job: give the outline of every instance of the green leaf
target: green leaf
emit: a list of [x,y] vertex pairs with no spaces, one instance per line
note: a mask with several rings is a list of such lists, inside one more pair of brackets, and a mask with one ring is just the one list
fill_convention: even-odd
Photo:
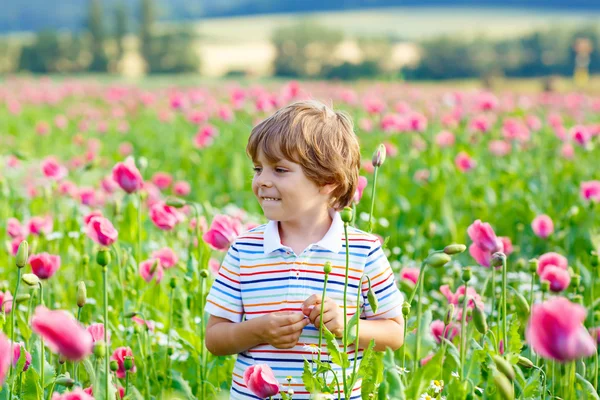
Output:
[[325,327],[323,327],[323,331],[326,341],[327,345],[327,349],[329,353],[331,361],[337,365],[341,366],[342,368],[346,368],[349,366],[348,355],[347,353],[342,353],[338,345],[337,340],[333,334]]
[[406,395],[408,399],[417,399],[427,388],[430,384],[431,381],[439,378],[441,372],[440,368],[441,352],[437,352],[429,362],[424,366],[420,367],[411,379],[409,387],[407,388]]
[[108,398],[106,395],[105,384],[106,371],[104,361],[103,359],[99,364],[96,384],[94,386],[94,400],[110,400],[115,399],[116,389],[112,381],[112,374],[108,370]]
[[303,383],[307,391],[311,393],[315,393],[317,390],[318,386],[312,371],[312,368],[309,362],[305,359],[304,362],[304,368],[302,376]]
[[356,326],[358,322],[358,316],[359,312],[356,312],[347,323],[345,335],[344,334],[346,344],[348,345],[353,344],[356,338]]
[[24,348],[22,348],[20,354],[15,370],[16,371],[23,371],[26,361],[26,352]]
[[384,352],[377,352],[373,350],[375,342],[371,340],[368,347],[363,353],[363,358],[360,363],[358,375],[363,378],[361,389],[361,396],[363,400],[369,399],[369,395],[374,392],[377,386],[381,381],[383,377],[383,360]]
[[172,388],[176,389],[179,392],[186,395],[188,399],[194,399],[195,397],[190,386],[188,381],[183,378],[180,372],[175,370],[171,370],[171,375]]
[[42,398],[44,393],[40,384],[40,380],[39,376],[37,372],[34,368],[29,368],[25,373],[23,385],[23,400],[38,400]]
[[23,338],[25,343],[28,343],[32,334],[31,328],[25,319],[26,318],[24,314],[25,313],[17,313],[18,317],[16,323]]
[[580,374],[576,373],[576,378],[578,383],[580,384],[587,395],[596,400],[600,400],[600,398],[598,394],[594,388],[592,384],[583,377]]
[[369,276],[367,276],[368,284],[368,289],[367,298],[370,306],[374,314],[375,312],[376,314],[378,307],[378,300],[371,286],[371,280]]
[[541,381],[539,377],[540,373],[539,370],[535,370],[526,382],[523,388],[522,394],[524,399],[536,399],[540,397],[541,391]]
[[84,368],[88,376],[89,381],[91,382],[95,382],[96,380],[95,370],[89,358],[85,358],[84,360],[79,363],[84,366]]
[[514,320],[510,325],[509,336],[508,351],[513,353],[520,354],[523,346],[522,340],[519,331],[520,324],[518,320]]

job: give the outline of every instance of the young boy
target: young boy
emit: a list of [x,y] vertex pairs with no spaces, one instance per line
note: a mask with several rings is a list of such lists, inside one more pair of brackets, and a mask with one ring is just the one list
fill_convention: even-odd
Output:
[[[316,358],[315,351],[322,351],[322,360],[328,360],[325,341],[318,350],[319,322],[325,262],[330,260],[333,267],[328,279],[323,318],[325,326],[340,338],[343,332],[343,299],[346,254],[343,224],[338,211],[351,204],[357,185],[360,162],[360,150],[350,117],[315,101],[300,101],[284,107],[252,129],[246,151],[253,161],[255,173],[252,188],[269,222],[253,229],[237,238],[230,248],[208,297],[206,311],[210,314],[206,335],[206,347],[215,355],[238,354],[233,373],[230,399],[257,399],[244,385],[243,374],[250,365],[266,363],[271,367],[282,389],[287,388],[289,376],[295,399],[309,399],[310,395],[302,383],[303,360]],[[397,349],[403,344],[402,296],[396,286],[393,273],[376,237],[349,226],[349,248],[350,258],[347,303],[348,321],[358,308],[361,313],[358,353],[351,344],[348,349],[349,359],[359,358],[371,339],[375,339],[376,350]],[[373,312],[367,298],[367,278],[362,279],[362,293],[360,304],[356,304],[356,294],[363,274],[368,275],[378,301],[377,313]],[[361,398],[359,380],[351,393],[351,399]],[[332,364],[342,382],[341,368]]]

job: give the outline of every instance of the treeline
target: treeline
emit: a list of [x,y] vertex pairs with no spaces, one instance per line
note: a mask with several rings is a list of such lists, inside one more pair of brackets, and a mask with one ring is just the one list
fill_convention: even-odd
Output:
[[84,22],[85,30],[73,32],[61,32],[54,30],[41,30],[28,43],[22,39],[15,40],[9,37],[0,40],[0,72],[25,71],[36,73],[56,73],[101,72],[120,73],[126,66],[128,54],[132,55],[143,71],[149,73],[177,73],[198,71],[200,60],[194,49],[196,37],[194,31],[181,24],[177,27],[159,32],[156,28],[156,8],[153,0],[140,0],[138,6],[139,21],[132,19],[124,2],[117,2],[109,9],[105,9],[102,0],[89,0],[87,17]]
[[277,50],[274,72],[276,76],[303,78],[346,79],[403,77],[410,80],[429,80],[475,78],[484,78],[488,76],[527,77],[554,75],[572,75],[575,67],[576,55],[574,44],[579,39],[588,39],[592,47],[589,62],[589,73],[600,73],[600,29],[595,25],[584,26],[574,29],[551,27],[516,38],[501,40],[493,40],[482,37],[471,39],[449,36],[425,40],[418,43],[421,54],[416,64],[399,69],[390,66],[390,50],[396,43],[394,38],[363,39],[359,41],[363,56],[361,61],[352,63],[336,60],[334,51],[344,38],[341,32],[319,25],[303,22],[274,32],[272,40]]

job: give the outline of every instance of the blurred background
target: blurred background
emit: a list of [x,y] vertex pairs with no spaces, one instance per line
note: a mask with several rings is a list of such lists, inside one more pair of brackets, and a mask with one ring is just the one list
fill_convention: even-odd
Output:
[[15,74],[40,74],[69,75],[104,74],[108,77],[138,78],[160,74],[181,74],[201,78],[264,78],[348,80],[364,79],[433,81],[450,79],[474,80],[488,87],[496,79],[544,78],[542,85],[550,86],[566,79],[581,86],[590,84],[589,76],[600,72],[600,0],[316,0],[294,1],[260,0],[62,0],[55,2],[43,0],[2,1],[0,19],[0,72],[3,76]]

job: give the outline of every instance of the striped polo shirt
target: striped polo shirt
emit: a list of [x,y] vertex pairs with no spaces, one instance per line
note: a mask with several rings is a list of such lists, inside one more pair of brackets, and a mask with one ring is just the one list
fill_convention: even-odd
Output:
[[[328,279],[326,295],[337,302],[342,310],[346,260],[346,250],[343,223],[339,214],[331,209],[332,223],[326,235],[318,242],[310,245],[299,255],[281,243],[277,221],[271,221],[239,236],[229,248],[207,298],[206,310],[209,314],[230,320],[235,323],[260,317],[268,313],[282,311],[301,311],[301,305],[310,295],[322,293],[324,281],[324,263],[329,260],[333,265]],[[349,278],[347,300],[347,310],[348,320],[357,310],[357,291],[361,284],[359,303],[362,319],[387,319],[401,315],[402,295],[396,285],[393,272],[376,236],[349,226],[348,231],[349,263]],[[282,390],[294,389],[294,400],[309,399],[310,395],[302,383],[303,362],[317,357],[312,351],[318,346],[319,331],[313,324],[304,328],[296,346],[291,349],[279,349],[267,344],[261,344],[238,355],[234,368],[230,395],[230,399],[258,399],[244,384],[243,373],[251,365],[266,363],[272,368]],[[373,312],[367,299],[368,283],[366,277],[361,281],[363,273],[371,277],[371,285],[378,299],[377,313]],[[350,365],[347,373],[351,373],[354,357],[362,358],[362,348],[355,352],[354,345],[349,345],[348,350]],[[321,361],[329,361],[326,345],[323,338],[321,352]],[[359,379],[352,392],[351,399],[361,398]],[[341,367],[333,365],[341,385],[342,379]],[[328,381],[334,379],[329,372]],[[290,385],[286,377],[292,377]]]

